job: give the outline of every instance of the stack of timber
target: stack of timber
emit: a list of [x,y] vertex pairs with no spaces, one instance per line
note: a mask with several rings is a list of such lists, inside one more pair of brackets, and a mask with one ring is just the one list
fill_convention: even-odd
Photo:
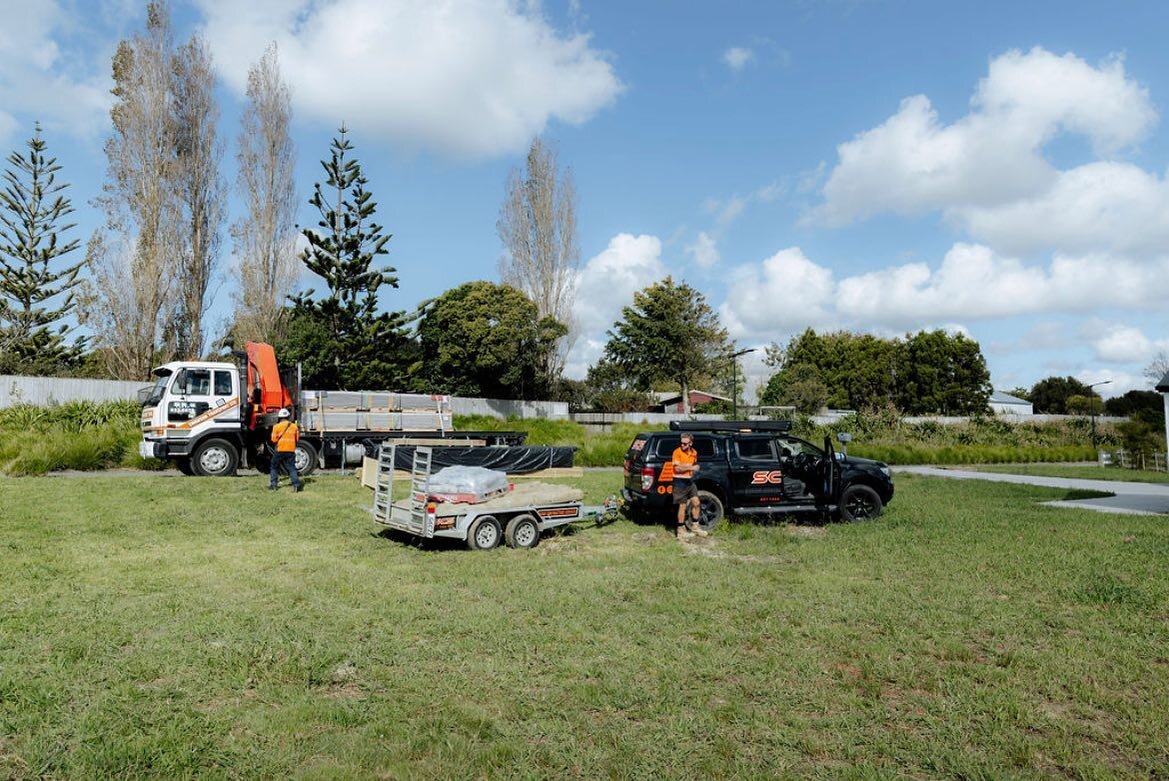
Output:
[[453,428],[450,396],[444,395],[416,394],[387,392],[320,391],[303,391],[301,398],[300,426],[303,431],[318,433],[333,431],[389,431],[450,432]]

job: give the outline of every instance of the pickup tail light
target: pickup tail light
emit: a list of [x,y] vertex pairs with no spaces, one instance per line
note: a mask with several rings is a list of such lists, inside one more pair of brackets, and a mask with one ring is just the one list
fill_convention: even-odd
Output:
[[642,491],[648,491],[652,488],[654,481],[654,468],[647,466],[642,468],[641,473],[641,485]]

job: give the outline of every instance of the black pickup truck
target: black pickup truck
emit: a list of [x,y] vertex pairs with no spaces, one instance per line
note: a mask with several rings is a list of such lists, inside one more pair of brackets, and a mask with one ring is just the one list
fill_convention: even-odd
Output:
[[835,452],[830,438],[825,437],[823,449],[790,435],[790,421],[673,421],[669,431],[641,433],[634,438],[624,460],[623,499],[631,515],[664,520],[674,517],[672,502],[673,480],[672,455],[684,430],[692,434],[700,468],[695,480],[701,502],[701,526],[709,531],[727,514],[735,516],[770,516],[799,513],[854,520],[877,518],[895,493],[888,465]]

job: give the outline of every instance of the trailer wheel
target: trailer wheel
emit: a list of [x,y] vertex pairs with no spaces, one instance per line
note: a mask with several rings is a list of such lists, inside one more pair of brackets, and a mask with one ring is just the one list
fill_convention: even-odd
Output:
[[512,518],[507,524],[505,532],[506,543],[509,547],[529,549],[535,547],[540,541],[540,531],[537,521],[529,514],[522,514]]
[[196,475],[218,477],[234,475],[238,464],[238,457],[235,447],[230,443],[221,439],[210,439],[202,442],[196,447],[191,460],[192,469]]
[[468,547],[473,550],[487,550],[497,547],[503,535],[499,522],[492,516],[482,516],[473,523],[467,538]]
[[318,456],[316,448],[309,442],[302,440],[297,442],[295,453],[295,465],[299,476],[303,477],[311,474],[315,471],[318,461]]
[[847,487],[841,496],[840,509],[841,518],[846,521],[863,521],[877,518],[883,510],[883,503],[875,490],[868,486],[861,484],[854,484]]
[[708,532],[714,529],[720,522],[724,515],[724,508],[722,502],[716,494],[701,489],[698,493],[700,504],[700,513],[698,525],[702,530]]

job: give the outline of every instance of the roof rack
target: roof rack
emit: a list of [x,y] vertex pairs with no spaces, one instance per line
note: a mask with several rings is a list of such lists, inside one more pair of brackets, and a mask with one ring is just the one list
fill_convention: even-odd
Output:
[[721,420],[707,421],[698,421],[690,420],[682,421],[676,420],[669,422],[669,429],[675,431],[702,431],[725,432],[789,432],[792,426],[791,421],[786,420],[780,421],[769,420],[763,421],[752,420],[732,421]]

